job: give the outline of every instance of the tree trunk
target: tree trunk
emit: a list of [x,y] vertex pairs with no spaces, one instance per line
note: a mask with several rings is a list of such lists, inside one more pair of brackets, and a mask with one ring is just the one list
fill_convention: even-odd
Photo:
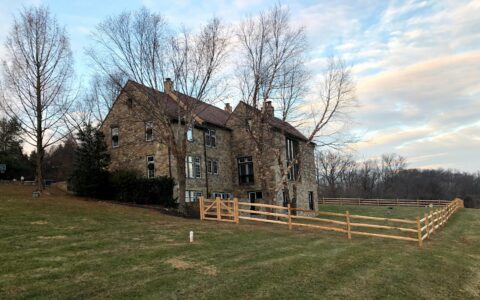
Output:
[[181,213],[185,213],[186,209],[185,197],[186,187],[186,181],[185,160],[185,155],[176,155],[176,159],[177,165],[176,171],[178,184],[178,199],[179,205],[178,209]]
[[43,106],[42,108],[41,89],[41,82],[40,75],[37,75],[36,97],[37,102],[36,105],[36,119],[37,123],[36,134],[36,149],[37,153],[36,162],[36,185],[38,191],[44,191],[43,168],[42,170],[43,164],[44,153],[43,142],[43,137],[42,116],[42,112]]

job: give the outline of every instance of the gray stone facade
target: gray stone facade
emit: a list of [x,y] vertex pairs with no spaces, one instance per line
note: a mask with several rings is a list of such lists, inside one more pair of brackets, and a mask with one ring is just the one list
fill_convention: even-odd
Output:
[[[214,119],[208,120],[193,128],[193,140],[187,143],[187,155],[199,159],[200,163],[200,178],[186,178],[186,191],[201,193],[205,196],[212,197],[214,193],[222,193],[248,200],[261,191],[258,179],[252,184],[241,184],[239,178],[238,158],[252,156],[254,175],[258,173],[258,161],[252,144],[249,140],[245,127],[245,121],[240,117],[247,104],[241,102],[232,112],[228,107],[220,112],[218,108],[211,108],[214,117],[222,113],[225,121],[223,126]],[[157,136],[159,129],[155,127],[155,122],[147,117],[139,108],[138,101],[142,101],[142,93],[126,93],[122,92],[117,99],[102,125],[109,151],[111,155],[110,170],[127,169],[134,169],[148,177],[148,156],[153,156],[155,176],[171,176],[175,177],[177,164],[167,145],[161,143]],[[314,169],[314,145],[305,145],[307,150],[303,156],[300,165],[301,181],[289,182],[290,190],[295,183],[297,194],[297,207],[309,209],[309,193],[313,194],[313,202],[316,210],[317,193]],[[273,135],[272,147],[276,147],[285,158],[286,155],[286,133],[279,131]],[[276,160],[272,159],[270,167],[271,171],[271,182],[274,186],[281,178],[280,169]],[[214,147],[207,145],[205,135],[208,130],[215,130],[216,142]],[[146,130],[146,123],[153,121],[153,137],[151,141],[147,141]],[[118,128],[118,146],[114,146],[112,134],[112,128]],[[282,205],[283,200],[282,192],[277,192],[278,205]],[[213,169],[213,165],[209,166],[208,161],[215,161],[217,173]],[[176,122],[175,126],[185,126]],[[204,113],[203,117],[208,119],[208,115]],[[257,202],[264,202],[258,198]],[[129,86],[129,82],[124,90]]]

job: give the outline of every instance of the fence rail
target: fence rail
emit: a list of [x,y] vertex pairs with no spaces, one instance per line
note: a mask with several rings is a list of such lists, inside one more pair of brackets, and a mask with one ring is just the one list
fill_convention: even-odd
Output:
[[323,197],[317,201],[321,204],[329,204],[352,205],[359,205],[382,206],[418,206],[416,207],[425,206],[444,206],[448,205],[451,201],[447,200],[425,200],[401,199],[374,199],[352,198],[329,198]]
[[210,199],[200,198],[200,219],[234,223],[238,224],[242,220],[287,225],[290,230],[295,226],[313,228],[321,230],[345,233],[348,239],[352,239],[352,235],[359,235],[417,242],[421,248],[425,239],[445,225],[448,220],[454,212],[463,206],[463,200],[457,198],[440,208],[433,209],[422,218],[418,217],[414,220],[406,219],[384,218],[350,214],[348,210],[344,213],[338,213],[296,208],[259,203],[239,202],[236,197],[232,200]]

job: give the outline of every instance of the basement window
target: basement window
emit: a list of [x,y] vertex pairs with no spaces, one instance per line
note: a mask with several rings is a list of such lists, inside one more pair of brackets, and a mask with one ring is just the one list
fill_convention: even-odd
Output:
[[200,197],[202,196],[202,192],[198,191],[187,190],[185,193],[185,202],[197,202],[199,198]]

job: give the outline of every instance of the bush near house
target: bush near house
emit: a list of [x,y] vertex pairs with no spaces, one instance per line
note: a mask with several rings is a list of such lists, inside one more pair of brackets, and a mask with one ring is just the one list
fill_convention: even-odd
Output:
[[167,177],[158,177],[149,179],[139,176],[138,172],[131,170],[123,170],[121,171],[116,171],[111,174],[110,189],[114,199],[123,202],[134,202],[140,204],[144,204],[161,205],[167,207],[174,207],[176,204],[173,198],[173,192],[174,182],[173,178]]

